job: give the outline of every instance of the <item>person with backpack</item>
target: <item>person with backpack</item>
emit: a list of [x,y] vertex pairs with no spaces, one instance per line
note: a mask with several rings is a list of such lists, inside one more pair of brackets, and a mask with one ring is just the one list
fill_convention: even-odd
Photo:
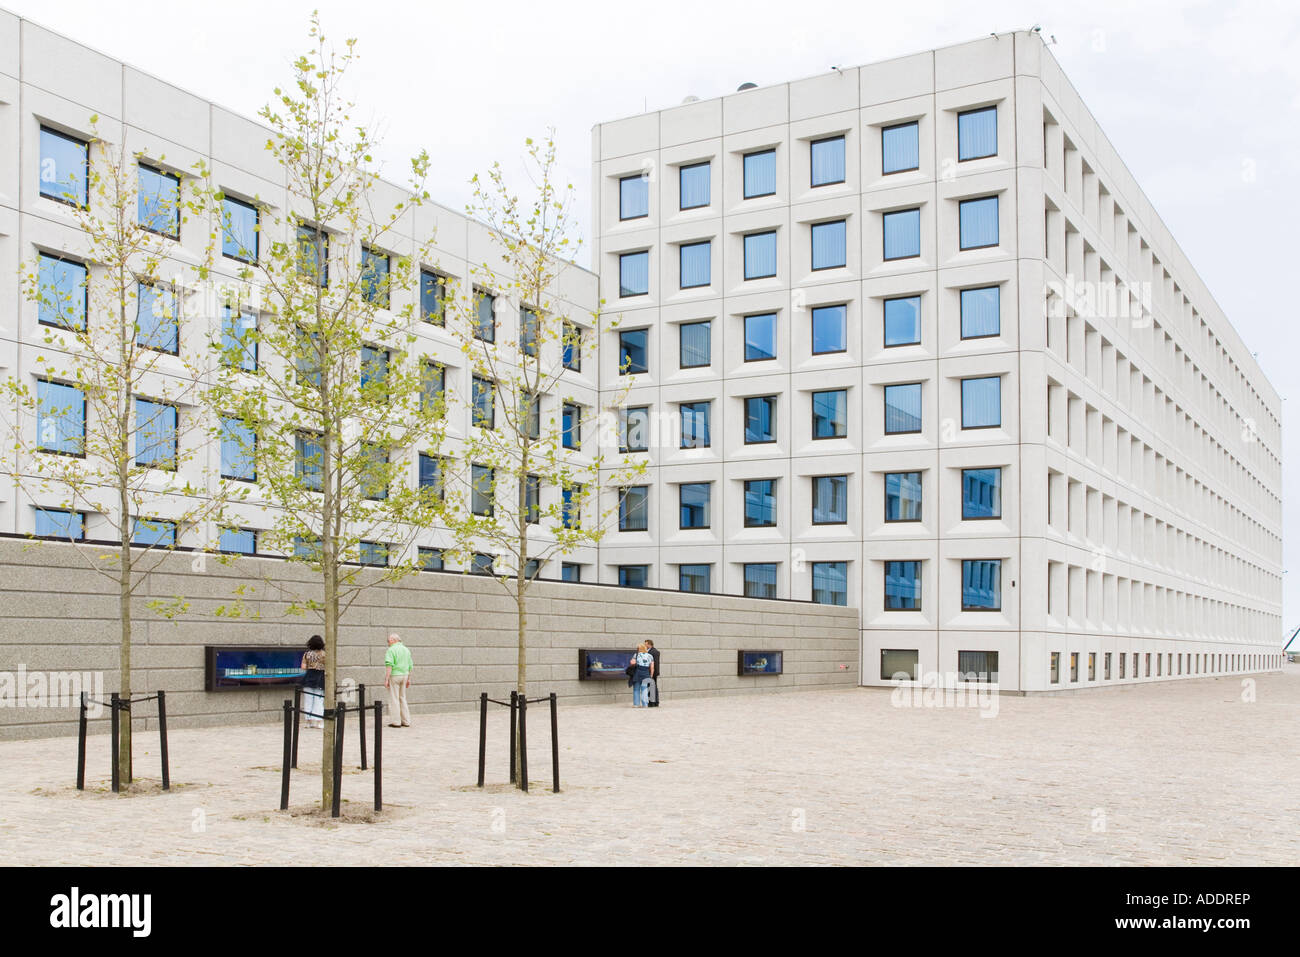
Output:
[[637,647],[637,651],[629,663],[629,681],[633,689],[633,707],[646,707],[648,703],[650,681],[653,679],[654,659],[649,653],[646,642],[642,642]]

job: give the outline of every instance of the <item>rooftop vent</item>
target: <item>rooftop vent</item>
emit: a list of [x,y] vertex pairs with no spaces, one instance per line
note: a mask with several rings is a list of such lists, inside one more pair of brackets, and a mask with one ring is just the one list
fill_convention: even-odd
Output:
[[742,92],[758,88],[756,83],[750,82],[744,82],[737,88],[737,92]]
[[694,95],[688,95],[681,101],[682,105],[699,102],[699,97]]

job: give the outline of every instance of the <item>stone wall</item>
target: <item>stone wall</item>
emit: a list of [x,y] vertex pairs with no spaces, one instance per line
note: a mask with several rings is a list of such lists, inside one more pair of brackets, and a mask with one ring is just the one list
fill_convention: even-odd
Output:
[[[538,582],[530,596],[529,697],[555,692],[568,701],[631,703],[625,681],[579,681],[578,649],[630,647],[652,637],[663,654],[663,699],[708,694],[757,693],[858,684],[858,614],[855,609],[794,602],[619,588],[614,586]],[[310,592],[309,571],[275,559],[241,557],[224,564],[210,556],[179,553],[165,556],[134,598],[133,684],[137,694],[165,689],[171,726],[265,723],[278,719],[285,689],[211,693],[204,690],[204,645],[281,645],[299,647],[321,627],[314,617],[285,617],[288,594]],[[382,690],[386,634],[396,630],[412,650],[416,667],[410,698],[415,713],[474,707],[481,691],[499,698],[513,687],[517,652],[514,604],[497,581],[455,573],[425,572],[366,590],[346,614],[339,641],[340,676]],[[91,568],[104,547],[0,538],[0,681],[0,739],[74,733],[77,707],[37,706],[18,684],[18,671],[101,673],[104,696],[118,688],[119,625],[115,583]],[[735,673],[738,649],[783,651],[784,675],[744,679]],[[183,596],[190,602],[186,612],[168,621],[148,607],[151,600]],[[248,590],[244,618],[216,616],[242,583]],[[107,719],[91,723],[93,731],[107,730]],[[141,717],[135,727],[154,727],[151,719]]]

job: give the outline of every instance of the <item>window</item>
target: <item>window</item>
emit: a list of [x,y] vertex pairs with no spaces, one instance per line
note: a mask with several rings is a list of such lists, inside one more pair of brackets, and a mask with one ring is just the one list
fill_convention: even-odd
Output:
[[136,344],[143,348],[176,355],[179,347],[179,313],[176,293],[170,289],[141,282],[137,284]]
[[484,553],[474,553],[471,560],[471,564],[470,573],[476,575],[491,576],[495,574],[494,565],[494,556]]
[[540,524],[540,500],[541,480],[539,476],[527,473],[524,484],[524,514],[526,524]]
[[259,257],[260,219],[260,211],[256,206],[225,195],[222,200],[222,252],[224,256],[249,263],[256,263]]
[[1050,683],[1056,684],[1060,682],[1060,652],[1050,652]]
[[445,400],[445,368],[440,364],[427,360],[424,364],[421,386],[420,407],[421,411],[441,413],[445,410],[441,407]]
[[524,355],[531,357],[538,357],[538,341],[541,318],[537,311],[523,306],[520,311],[520,348]]
[[388,496],[389,469],[390,463],[388,450],[383,444],[362,442],[361,447],[362,459],[358,485],[365,498],[372,500],[385,500]]
[[220,476],[224,478],[246,481],[256,481],[257,476],[255,464],[256,456],[256,433],[239,418],[220,416]]
[[958,650],[958,672],[961,680],[968,682],[997,683],[999,675],[998,652],[992,651],[970,651]]
[[962,470],[962,520],[995,519],[1001,518],[1001,468],[973,468]]
[[561,580],[565,582],[581,582],[582,578],[582,568],[581,564],[575,563],[563,562],[561,565]]
[[884,336],[883,343],[886,348],[921,343],[921,323],[920,318],[921,296],[907,296],[883,300],[884,324]]
[[1120,653],[1118,656],[1118,677],[1121,681],[1126,678],[1126,661],[1127,657],[1125,653]]
[[744,527],[775,527],[777,523],[775,488],[776,480],[772,479],[750,480],[744,482]]
[[1104,670],[1103,675],[1103,680],[1111,680],[1112,672],[1112,654],[1108,652],[1104,654],[1103,665]]
[[812,520],[814,525],[845,525],[849,519],[849,477],[845,475],[818,475],[812,479]]
[[362,268],[360,276],[360,290],[365,301],[381,308],[389,308],[389,281],[391,261],[387,254],[363,245],[361,252]]
[[80,331],[85,331],[88,305],[88,280],[87,267],[81,263],[42,253],[38,257],[38,321],[42,324]]
[[472,409],[472,424],[477,427],[489,429],[495,429],[495,406],[494,383],[475,375],[472,381],[473,402]]
[[495,319],[496,296],[482,289],[475,288],[476,306],[476,314],[473,332],[474,338],[491,343],[495,341],[496,317]]
[[36,425],[37,447],[43,452],[59,452],[65,455],[86,455],[86,394],[76,387],[42,379],[36,383]]
[[821,392],[814,392],[811,397],[812,413],[812,439],[842,438],[847,436],[847,390],[832,390]]
[[960,201],[959,205],[960,235],[960,249],[965,250],[995,246],[999,244],[998,199],[997,195],[982,198]]
[[761,361],[775,359],[777,351],[776,334],[777,317],[775,313],[744,316],[744,362]]
[[1000,426],[1000,376],[961,379],[962,393],[962,429],[988,428]]
[[910,383],[908,384],[889,385],[884,387],[884,413],[886,434],[901,434],[918,433],[922,431],[922,383]]
[[218,548],[220,552],[237,554],[254,555],[257,551],[257,531],[253,529],[239,528],[220,528],[219,533]]
[[300,536],[294,536],[292,557],[313,562],[320,562],[322,555],[319,540],[316,536]]
[[621,491],[619,509],[619,532],[648,531],[648,504],[649,486],[632,486]]
[[494,515],[494,500],[495,470],[491,467],[474,464],[472,468],[472,494],[471,498],[472,512],[476,515],[490,517]]
[[918,522],[922,520],[922,472],[897,472],[885,474],[885,522]]
[[296,232],[298,251],[298,273],[322,287],[328,286],[329,236],[324,231],[310,225],[298,225]]
[[177,406],[137,398],[135,402],[136,447],[135,458],[136,465],[175,471],[177,465]]
[[773,195],[776,193],[776,170],[775,165],[776,153],[774,149],[745,154],[743,162],[743,197],[747,199]]
[[623,565],[618,567],[618,584],[623,587],[642,588],[648,587],[649,565]]
[[620,206],[620,220],[626,220],[640,218],[648,216],[649,194],[649,181],[645,175],[638,174],[633,176],[624,177],[619,180]]
[[449,298],[448,277],[423,269],[420,274],[420,310],[422,320],[437,326],[445,326],[447,298]]
[[883,224],[883,259],[890,260],[918,257],[920,253],[920,209],[916,208],[885,213],[882,218]]
[[679,173],[680,210],[684,210],[710,206],[710,162],[704,162],[681,167]]
[[1070,654],[1070,681],[1073,683],[1079,681],[1079,655],[1076,651]]
[[983,611],[1001,611],[1001,559],[985,559],[983,560],[962,560],[962,610]]
[[582,328],[565,319],[562,324],[562,362],[565,369],[577,372],[581,372],[582,346]]
[[979,338],[1000,335],[1000,288],[995,286],[961,290],[960,296],[961,339]]
[[650,411],[648,406],[626,408],[620,418],[620,452],[632,452],[647,451],[650,431]]
[[181,177],[144,164],[138,164],[137,212],[139,224],[147,230],[173,238],[179,238],[181,215]]
[[35,511],[35,522],[34,535],[42,537],[54,537],[72,540],[83,540],[85,536],[86,516],[84,512],[58,509],[49,509],[37,507]]
[[711,243],[706,241],[692,244],[683,244],[679,248],[680,277],[679,275],[680,289],[708,286],[711,281]]
[[523,434],[528,438],[535,440],[540,440],[541,415],[541,396],[535,393],[521,392],[520,397],[520,416],[522,420]]
[[295,436],[295,476],[305,489],[318,492],[322,490],[323,458],[319,435],[311,432],[298,432]]
[[581,450],[581,431],[582,413],[581,406],[567,401],[563,404],[562,415],[562,443],[564,448],[572,450]]
[[387,392],[386,384],[390,354],[385,350],[363,345],[361,349],[359,372],[360,379],[359,384],[363,395],[367,395],[372,399],[385,400]]
[[708,367],[711,363],[711,321],[705,321],[679,324],[679,368]]
[[885,561],[884,566],[884,608],[888,611],[921,610],[921,561]]
[[1151,660],[1152,656],[1151,653],[1145,653],[1145,677],[1151,677]]
[[812,602],[835,605],[847,605],[847,590],[848,578],[846,562],[813,562],[812,567]]
[[813,355],[845,352],[847,348],[846,319],[846,306],[842,305],[814,307],[811,312],[812,334],[812,351]]
[[758,562],[744,566],[745,586],[745,598],[776,598],[776,565],[769,562]]
[[815,141],[810,144],[811,187],[816,187],[845,182],[845,137],[841,135]]
[[620,297],[629,297],[648,294],[649,288],[649,251],[644,251],[620,254]]
[[132,537],[132,543],[139,546],[148,547],[165,547],[170,548],[176,546],[176,537],[177,527],[175,522],[154,518],[135,518]]
[[679,590],[683,592],[706,593],[711,592],[711,566],[707,564],[679,565]]
[[745,398],[745,444],[760,444],[775,442],[775,412],[776,396],[760,396]]
[[444,487],[442,475],[443,465],[441,458],[421,452],[418,457],[418,485],[421,490],[430,490],[424,495],[430,495],[440,502],[444,496]]
[[540,559],[530,559],[525,560],[524,567],[524,577],[529,580],[534,580],[538,578],[542,567]]
[[811,225],[812,248],[811,259],[813,271],[843,267],[846,265],[846,220],[831,221]]
[[311,384],[319,388],[322,382],[321,366],[323,361],[321,339],[319,333],[309,333],[300,329],[297,335],[297,350],[294,358],[297,375],[301,381]]
[[580,484],[561,487],[561,513],[563,528],[574,530],[581,528],[581,510],[584,487]]
[[368,566],[386,567],[388,563],[389,548],[386,544],[367,541],[360,541],[359,546],[359,558],[361,564]]
[[419,567],[424,570],[444,570],[445,566],[444,555],[444,550],[439,548],[425,547],[418,547],[417,556]]
[[681,423],[681,448],[706,448],[711,446],[709,426],[710,401],[683,403],[679,407]]
[[963,161],[997,155],[997,111],[996,106],[958,113],[958,160]]
[[883,128],[881,132],[882,154],[882,171],[885,175],[919,169],[919,124],[914,121]]
[[881,649],[880,676],[882,680],[917,680],[919,669],[919,651],[915,649]]
[[248,371],[255,371],[257,367],[257,353],[258,345],[256,340],[257,316],[254,312],[229,306],[222,306],[222,363],[228,367]]
[[[1096,681],[1096,653],[1091,651],[1088,655],[1088,680],[1092,682]],[[1181,654],[1180,656],[1180,674],[1181,672]]]
[[42,196],[83,208],[87,207],[88,189],[88,144],[73,137],[42,126],[40,130],[40,167],[39,174],[40,192]]
[[679,528],[684,529],[706,529],[711,527],[710,499],[711,495],[711,483],[694,483],[679,485],[679,497],[680,511]]
[[744,276],[745,280],[773,277],[777,276],[777,247],[775,231],[765,231],[744,236]]
[[648,372],[648,329],[637,329],[619,332],[619,368],[621,374],[639,374]]

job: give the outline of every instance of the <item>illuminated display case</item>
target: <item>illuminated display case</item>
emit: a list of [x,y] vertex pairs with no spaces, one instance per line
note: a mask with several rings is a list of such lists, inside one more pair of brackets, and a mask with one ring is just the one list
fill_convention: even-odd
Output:
[[580,649],[579,654],[579,680],[627,680],[626,669],[636,653],[636,649]]
[[205,686],[207,691],[227,691],[277,687],[292,687],[301,684],[304,674],[302,659],[306,649],[298,647],[254,646],[205,646]]
[[737,674],[741,676],[766,676],[779,675],[783,673],[783,651],[754,651],[742,650],[738,651]]

